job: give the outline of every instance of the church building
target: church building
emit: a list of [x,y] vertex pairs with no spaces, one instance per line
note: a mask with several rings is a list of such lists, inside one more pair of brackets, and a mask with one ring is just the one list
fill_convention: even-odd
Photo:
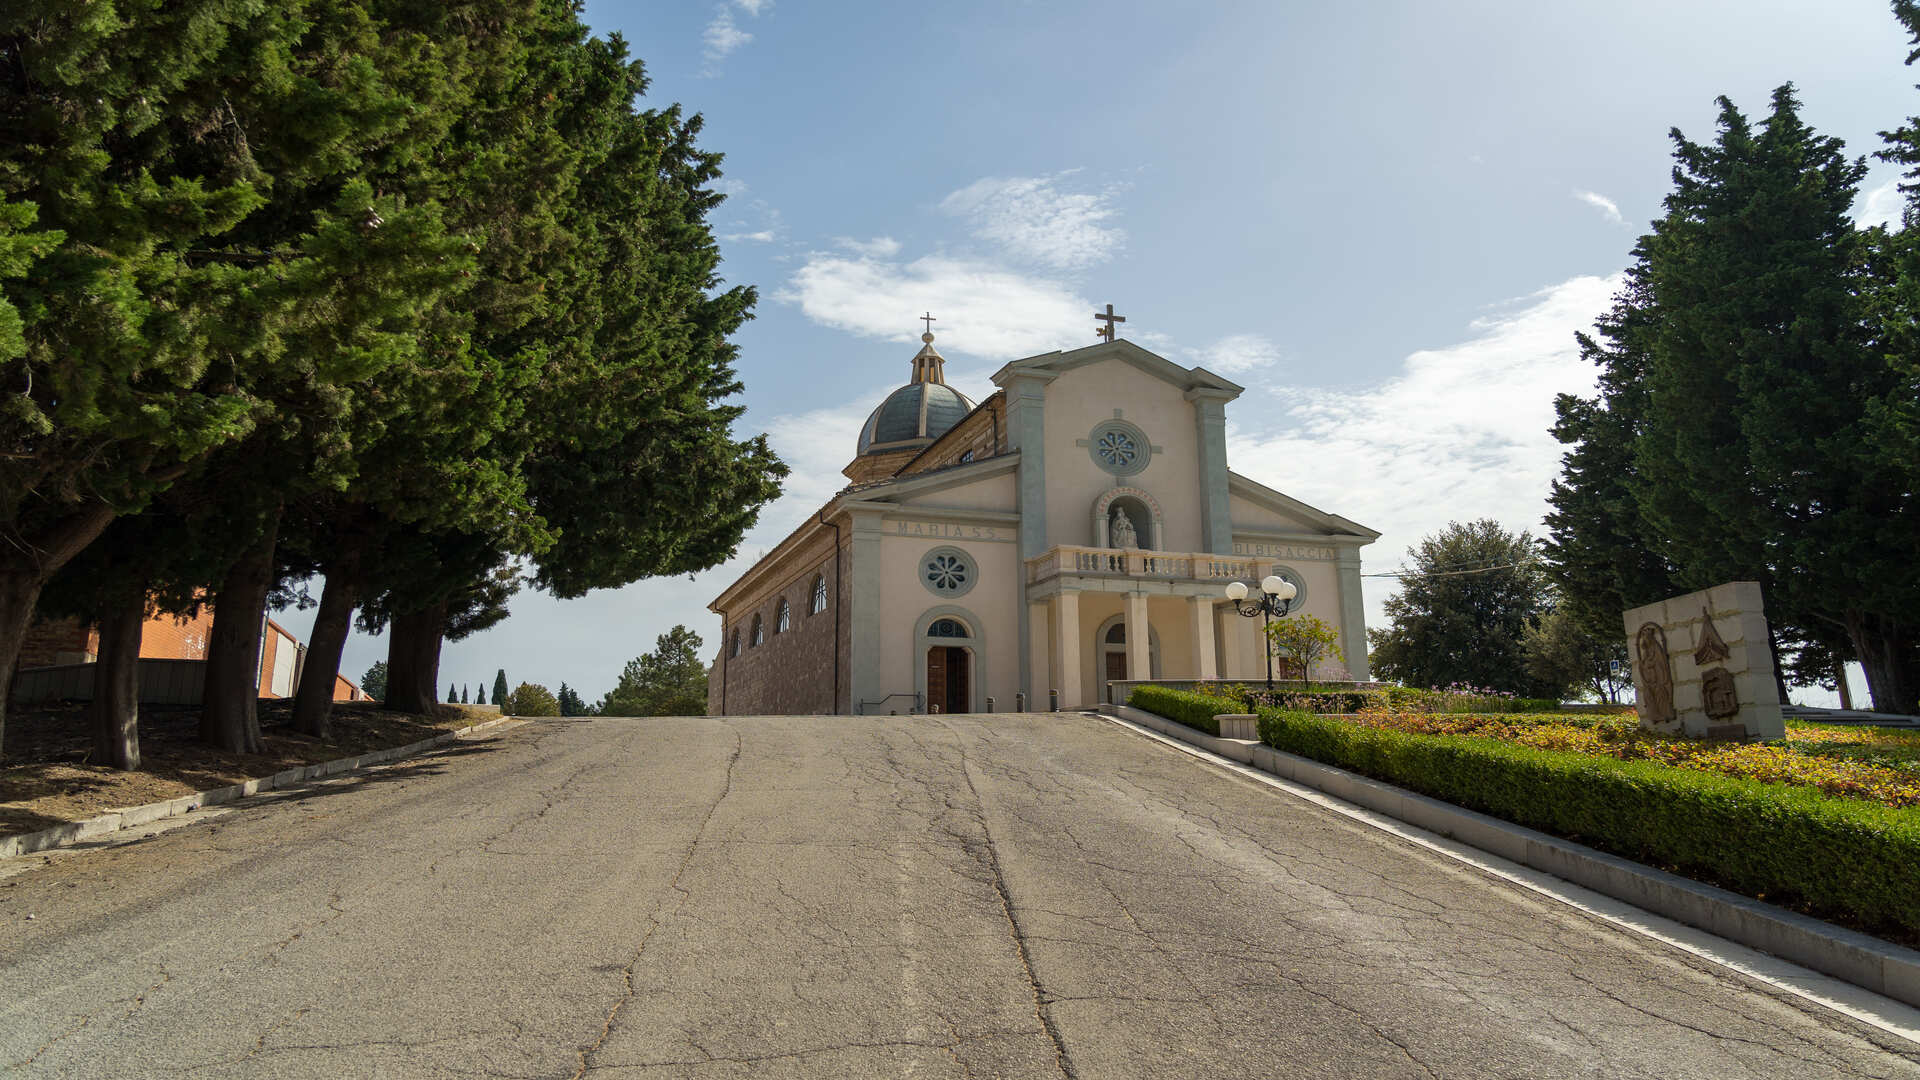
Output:
[[864,422],[845,473],[851,483],[708,605],[722,620],[721,647],[709,679],[710,714],[873,714],[1034,709],[1082,707],[1105,701],[1110,681],[1148,678],[1261,680],[1267,671],[1260,617],[1243,617],[1225,595],[1226,585],[1278,575],[1297,587],[1292,612],[1314,615],[1337,629],[1345,662],[1323,662],[1310,675],[1320,679],[1368,678],[1359,550],[1380,535],[1229,470],[1224,411],[1244,388],[1199,367],[1184,368],[1110,332],[1105,341],[1082,349],[1042,354],[1008,363],[991,377],[998,390],[977,404],[947,385],[931,332],[912,362],[912,380],[889,395]]

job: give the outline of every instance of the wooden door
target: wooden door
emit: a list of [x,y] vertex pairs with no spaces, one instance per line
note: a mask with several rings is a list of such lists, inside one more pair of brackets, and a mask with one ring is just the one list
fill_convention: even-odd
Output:
[[946,702],[945,711],[949,713],[964,713],[970,711],[970,655],[965,648],[950,647],[945,650],[947,654]]
[[[1125,652],[1116,650],[1105,653],[1105,678],[1108,684],[1128,679],[1127,664],[1127,656]],[[1111,692],[1107,695],[1111,701]]]
[[943,711],[947,711],[948,666],[947,661],[948,649],[939,645],[929,648],[926,660],[927,666],[927,704],[929,709],[938,708]]

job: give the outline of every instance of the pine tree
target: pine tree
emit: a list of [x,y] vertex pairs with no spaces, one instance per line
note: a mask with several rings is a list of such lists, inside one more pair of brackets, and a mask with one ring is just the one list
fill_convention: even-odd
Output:
[[448,703],[458,703],[458,695],[456,687],[450,683],[448,689],[445,701]]
[[362,676],[361,689],[371,698],[376,701],[384,701],[386,689],[386,661],[375,661]]
[[508,684],[504,669],[498,669],[493,685],[493,695],[495,703],[505,705],[509,694]]
[[484,705],[488,703],[486,697],[486,692],[484,684],[475,687],[475,698],[474,703],[480,705]]
[[656,649],[629,662],[615,685],[594,710],[604,716],[704,715],[706,710],[708,672],[697,656],[702,643],[700,636],[683,625],[676,625],[672,630],[656,638]]
[[468,693],[468,689],[464,683],[461,689],[460,703],[465,704],[469,703]]

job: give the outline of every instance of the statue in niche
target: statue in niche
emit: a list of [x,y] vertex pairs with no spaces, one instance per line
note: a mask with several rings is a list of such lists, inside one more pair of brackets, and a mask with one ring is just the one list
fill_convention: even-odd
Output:
[[1675,720],[1672,676],[1664,632],[1658,623],[1648,622],[1636,633],[1636,671],[1641,677],[1638,710],[1643,723],[1666,724]]
[[1724,720],[1738,715],[1740,708],[1736,693],[1734,676],[1723,667],[1717,667],[1704,672],[1702,679],[1702,690],[1704,709],[1709,717]]
[[1130,519],[1121,507],[1115,506],[1112,510],[1109,533],[1110,547],[1124,549],[1136,549],[1140,546],[1136,532]]

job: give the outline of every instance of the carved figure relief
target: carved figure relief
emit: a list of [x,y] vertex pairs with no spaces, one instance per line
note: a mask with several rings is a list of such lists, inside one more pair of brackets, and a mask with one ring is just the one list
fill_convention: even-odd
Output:
[[1696,665],[1703,668],[1710,664],[1723,662],[1729,658],[1730,650],[1718,633],[1709,611],[1703,606],[1702,634],[1700,642],[1692,655]]
[[1736,693],[1734,676],[1723,667],[1716,667],[1703,673],[1702,690],[1704,709],[1708,716],[1715,719],[1727,719],[1739,715],[1740,707]]
[[1636,633],[1635,671],[1641,676],[1638,710],[1643,722],[1663,724],[1675,720],[1672,676],[1664,631],[1658,623],[1648,622]]
[[1136,549],[1140,547],[1136,531],[1128,516],[1121,507],[1115,506],[1112,511],[1109,527],[1110,545],[1115,548],[1126,549]]

